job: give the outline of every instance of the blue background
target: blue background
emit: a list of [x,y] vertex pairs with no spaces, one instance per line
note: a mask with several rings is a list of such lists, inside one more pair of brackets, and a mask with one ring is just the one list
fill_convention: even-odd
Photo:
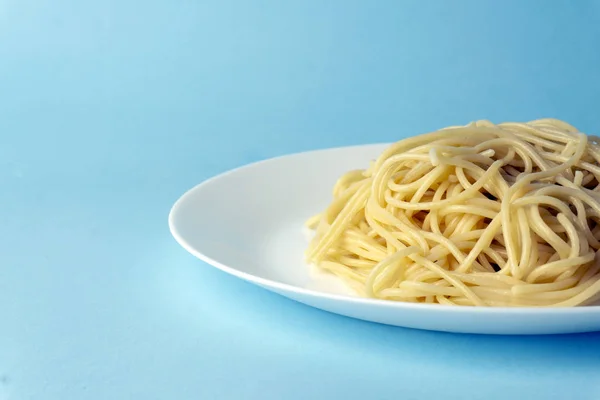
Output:
[[167,231],[167,216],[171,205],[186,189],[215,174],[246,163],[286,153],[333,146],[386,141],[480,118],[496,121],[559,117],[592,134],[600,129],[600,1],[268,1],[0,0],[0,399],[327,399],[600,398],[600,333],[549,337],[492,337],[416,331],[361,322],[308,308],[237,280],[199,262],[178,246]]

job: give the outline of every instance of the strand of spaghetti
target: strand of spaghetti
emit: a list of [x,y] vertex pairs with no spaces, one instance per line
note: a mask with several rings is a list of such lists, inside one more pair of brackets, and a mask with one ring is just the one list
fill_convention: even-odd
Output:
[[582,284],[583,285],[587,286],[585,289],[576,295],[568,299],[558,303],[551,304],[551,306],[556,307],[572,307],[584,303],[598,295],[600,292],[600,279],[588,285],[587,282]]
[[438,202],[426,202],[414,204],[409,202],[401,201],[385,196],[385,200],[397,207],[408,210],[431,210],[438,209],[451,204],[454,204],[474,196],[477,191],[480,190],[486,180],[494,174],[498,172],[502,164],[502,161],[496,161],[489,168],[481,179],[458,195],[445,200],[442,200]]
[[438,274],[448,282],[452,284],[456,288],[468,299],[476,306],[484,306],[486,305],[484,301],[476,295],[475,295],[471,289],[466,286],[463,282],[456,278],[446,271],[442,269],[434,263],[421,256],[412,254],[408,257],[412,258],[415,262],[417,262],[434,272]]
[[330,228],[317,244],[317,245],[312,251],[309,257],[316,262],[320,261],[328,248],[336,240],[351,221],[353,217],[360,208],[365,207],[362,203],[366,201],[368,196],[368,186],[365,185],[359,189],[354,197],[348,203],[337,217],[336,219]]
[[401,250],[386,258],[376,265],[371,272],[368,277],[365,284],[367,294],[372,297],[376,297],[375,281],[378,277],[380,272],[391,266],[395,265],[399,268],[403,266],[399,263],[402,259],[407,257],[418,252],[420,250],[414,247],[410,247]]
[[515,236],[511,229],[514,225],[510,223],[511,202],[515,199],[512,198],[521,190],[523,190],[525,185],[535,180],[539,180],[558,175],[570,168],[581,158],[585,150],[587,142],[587,135],[578,135],[580,140],[571,158],[561,165],[546,169],[539,172],[525,175],[514,184],[508,191],[506,198],[502,201],[501,212],[503,223],[503,233],[506,243],[506,247],[508,255],[508,260],[512,273],[517,266],[517,249],[518,245],[515,241]]

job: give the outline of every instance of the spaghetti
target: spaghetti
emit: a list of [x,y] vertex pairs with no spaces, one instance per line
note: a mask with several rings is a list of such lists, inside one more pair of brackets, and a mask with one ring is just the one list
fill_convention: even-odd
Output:
[[400,141],[390,146],[365,170],[350,171],[341,177],[333,188],[333,201],[324,212],[310,219],[306,224],[316,232],[306,253],[308,261],[338,276],[364,296],[397,301],[473,306],[501,306],[568,307],[591,304],[600,297],[600,139],[580,133],[571,125],[555,119],[543,119],[524,123],[503,123],[495,125],[488,121],[476,121],[465,126],[451,127]]

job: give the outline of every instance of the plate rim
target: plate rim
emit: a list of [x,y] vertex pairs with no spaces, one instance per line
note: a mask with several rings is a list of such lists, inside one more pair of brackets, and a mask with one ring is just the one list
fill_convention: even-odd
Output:
[[306,155],[310,154],[371,147],[391,145],[389,143],[381,142],[323,148],[288,153],[252,162],[221,172],[206,179],[195,185],[181,194],[172,206],[168,215],[168,222],[170,233],[178,244],[191,254],[207,264],[237,278],[262,286],[268,287],[285,292],[290,292],[306,296],[323,298],[334,301],[341,301],[370,306],[426,312],[443,312],[465,314],[480,314],[531,315],[549,314],[554,315],[591,314],[600,313],[600,305],[595,305],[576,307],[491,307],[459,306],[395,301],[337,294],[299,287],[291,284],[276,281],[248,273],[227,265],[195,249],[177,230],[175,220],[178,213],[193,194],[216,181],[244,170],[276,162],[281,159]]

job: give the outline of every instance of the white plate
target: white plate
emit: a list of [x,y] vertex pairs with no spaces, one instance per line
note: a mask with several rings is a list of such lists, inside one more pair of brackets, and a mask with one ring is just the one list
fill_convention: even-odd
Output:
[[200,184],[183,195],[172,208],[169,218],[171,233],[185,249],[202,260],[228,273],[305,304],[327,311],[364,320],[405,327],[454,332],[496,334],[546,334],[583,332],[600,330],[600,306],[569,308],[494,308],[456,307],[407,303],[358,298],[334,277],[316,272],[305,264],[303,254],[308,241],[303,224],[308,217],[323,210],[331,200],[331,189],[340,175],[350,169],[363,168],[383,151],[386,145],[366,145],[307,152],[263,161],[225,173]]

